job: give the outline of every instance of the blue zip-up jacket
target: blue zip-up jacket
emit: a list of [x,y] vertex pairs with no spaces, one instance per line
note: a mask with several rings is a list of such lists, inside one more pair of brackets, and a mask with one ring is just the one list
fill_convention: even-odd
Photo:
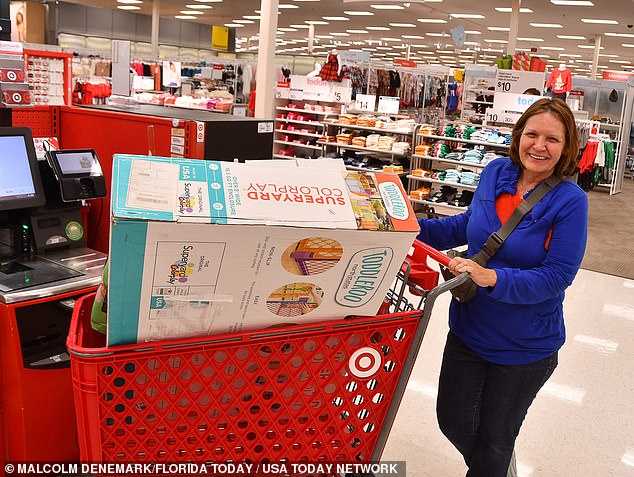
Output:
[[[547,357],[559,349],[565,341],[563,310],[564,291],[572,282],[581,264],[586,244],[588,203],[586,193],[570,180],[564,180],[537,203],[531,212],[526,215],[495,255],[487,262],[487,268],[495,269],[497,276],[496,287],[478,288],[477,295],[465,304],[451,300],[449,315],[449,327],[465,345],[485,359],[498,364],[527,364]],[[503,192],[515,194],[520,171],[518,166],[506,158],[498,158],[490,163],[483,171],[471,205],[465,213],[440,219],[419,220],[421,231],[418,238],[436,248],[442,250],[468,244],[468,257],[472,256],[479,251],[489,235],[500,228],[501,222],[495,210],[495,199]],[[552,228],[552,235],[548,249],[544,249],[547,235]]]

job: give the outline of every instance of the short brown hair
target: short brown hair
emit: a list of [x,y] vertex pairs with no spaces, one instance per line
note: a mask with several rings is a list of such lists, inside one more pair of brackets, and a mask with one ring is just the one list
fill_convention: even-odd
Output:
[[531,104],[518,120],[515,125],[512,132],[512,140],[510,148],[510,157],[513,162],[523,168],[519,155],[519,145],[521,137],[527,122],[533,116],[545,113],[550,113],[557,117],[563,124],[565,132],[565,143],[563,148],[561,157],[555,168],[554,175],[562,179],[573,174],[578,161],[579,145],[578,133],[573,113],[565,102],[560,99],[543,98]]

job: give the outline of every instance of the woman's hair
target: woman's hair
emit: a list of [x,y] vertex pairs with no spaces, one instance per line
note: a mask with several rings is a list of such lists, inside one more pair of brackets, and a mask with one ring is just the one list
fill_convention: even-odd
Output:
[[524,112],[515,125],[512,134],[512,140],[510,148],[510,157],[513,162],[523,168],[519,155],[519,146],[520,140],[527,122],[531,117],[545,113],[551,113],[560,120],[564,127],[565,135],[565,140],[561,157],[555,168],[554,175],[561,178],[571,175],[575,170],[578,159],[579,145],[578,133],[573,113],[565,102],[560,99],[543,98],[535,102]]
[[528,88],[521,94],[530,95],[535,95],[540,96],[541,94],[541,92],[536,88]]

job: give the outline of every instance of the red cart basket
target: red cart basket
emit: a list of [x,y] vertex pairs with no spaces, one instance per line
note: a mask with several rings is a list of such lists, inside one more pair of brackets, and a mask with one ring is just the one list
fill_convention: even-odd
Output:
[[[94,293],[77,301],[67,344],[70,355],[82,463],[147,463],[290,462],[368,463],[379,461],[422,340],[436,296],[465,279],[461,276],[437,286],[438,274],[427,266],[427,256],[448,264],[448,257],[418,242],[404,264],[381,310],[386,314],[256,331],[104,348],[104,337],[90,328],[90,317]],[[420,302],[414,303],[406,298],[408,289]]]

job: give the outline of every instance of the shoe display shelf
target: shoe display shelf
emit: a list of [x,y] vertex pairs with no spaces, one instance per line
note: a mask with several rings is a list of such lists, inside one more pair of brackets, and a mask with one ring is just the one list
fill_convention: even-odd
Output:
[[322,151],[322,146],[317,144],[318,139],[324,135],[325,131],[324,119],[330,115],[337,115],[340,111],[340,105],[334,105],[330,103],[323,104],[315,102],[300,101],[296,102],[289,101],[276,107],[276,116],[274,120],[274,144],[273,157],[277,159],[310,158],[318,158]]
[[[432,213],[440,215],[453,215],[461,213],[467,210],[473,192],[478,186],[449,180],[441,180],[430,177],[416,175],[417,170],[436,171],[450,169],[458,169],[480,173],[486,164],[450,159],[428,155],[421,155],[414,152],[411,157],[411,172],[407,175],[408,183],[408,192],[412,203],[422,206],[423,211],[433,209]],[[500,155],[505,155],[510,145],[489,141],[475,140],[424,133],[420,132],[421,125],[417,125],[414,135],[416,147],[424,141],[432,146],[439,141],[453,144],[452,151],[461,150],[461,146],[467,148],[471,145],[485,152],[500,152]],[[429,195],[425,198],[421,198],[423,194],[415,192],[420,190],[429,188]],[[453,189],[456,193],[447,193]]]
[[[416,124],[406,115],[391,115],[396,120],[389,122],[366,114],[358,117],[363,119],[362,124],[354,124],[356,113],[341,114],[338,118],[327,118],[324,123],[326,128],[324,136],[316,143],[323,148],[323,156],[334,153],[343,155],[348,170],[396,173],[404,178],[409,172],[411,157],[413,134]],[[372,135],[372,144],[376,143],[378,147],[359,145],[366,142]],[[408,143],[405,148],[391,148],[396,143]],[[392,127],[392,124],[397,125],[400,120],[404,127]],[[369,120],[369,124],[376,124],[381,126],[373,126],[367,125]],[[348,140],[358,142],[348,144]]]

